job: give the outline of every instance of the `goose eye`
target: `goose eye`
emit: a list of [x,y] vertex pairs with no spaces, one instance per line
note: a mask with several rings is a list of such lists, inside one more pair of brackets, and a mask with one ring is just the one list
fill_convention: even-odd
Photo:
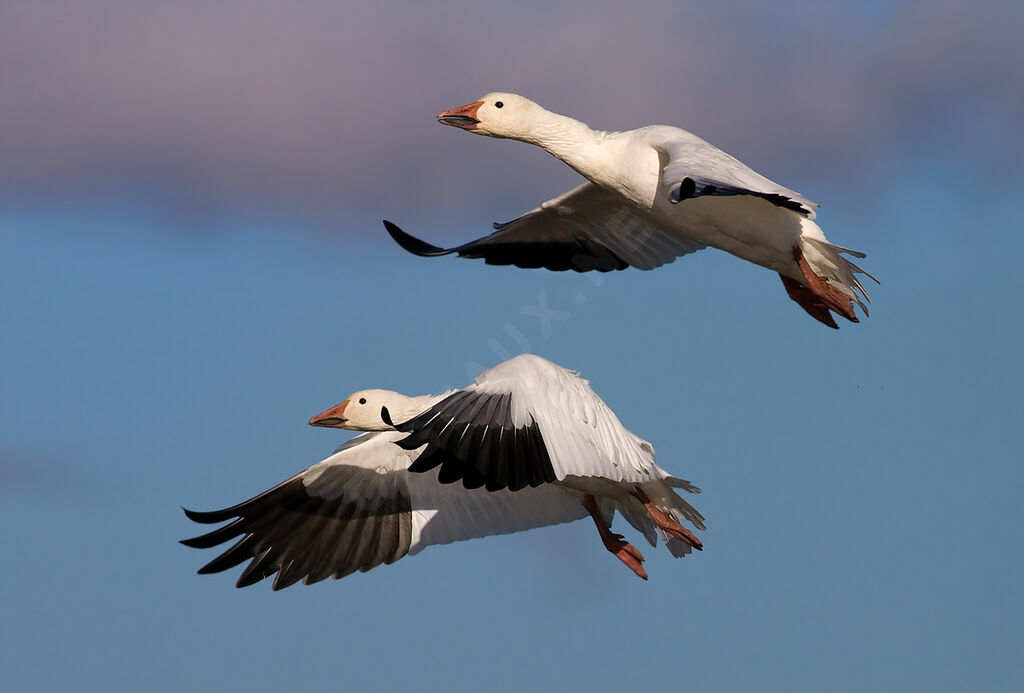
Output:
[[360,398],[359,400],[359,404],[364,404],[366,403],[366,399],[364,398]]
[[503,103],[502,101],[498,101],[495,103],[495,107],[500,109],[501,108],[503,107]]

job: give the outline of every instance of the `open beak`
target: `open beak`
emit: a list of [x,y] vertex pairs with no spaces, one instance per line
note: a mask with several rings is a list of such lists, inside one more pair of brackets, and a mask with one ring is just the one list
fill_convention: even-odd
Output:
[[481,100],[456,108],[439,112],[437,118],[439,123],[456,127],[466,130],[475,130],[479,121],[476,116],[479,107],[485,103]]
[[344,413],[345,409],[349,403],[347,399],[334,407],[314,416],[309,420],[309,424],[313,426],[326,427],[343,428],[347,421],[344,417]]

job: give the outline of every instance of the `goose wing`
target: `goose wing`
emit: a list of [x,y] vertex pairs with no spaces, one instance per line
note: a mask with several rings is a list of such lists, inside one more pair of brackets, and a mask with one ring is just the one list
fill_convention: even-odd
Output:
[[472,385],[454,393],[412,419],[397,426],[399,431],[410,434],[397,445],[407,449],[425,448],[409,471],[422,472],[438,469],[438,478],[443,484],[461,481],[464,488],[485,488],[490,491],[535,488],[572,476],[599,477],[615,481],[642,482],[665,476],[655,464],[653,446],[626,430],[614,414],[579,375],[539,357],[527,354],[518,356],[480,374]]
[[547,269],[556,271],[573,270],[579,272],[595,270],[604,272],[632,267],[649,270],[706,247],[703,243],[691,240],[655,225],[616,193],[590,182],[586,182],[564,194],[509,222],[493,224],[496,232],[465,244],[447,249],[434,246],[410,235],[391,222],[383,221],[391,237],[409,252],[428,257],[454,253],[467,258],[483,258],[487,264]]
[[650,142],[666,159],[661,174],[663,185],[669,188],[669,198],[674,203],[681,203],[688,199],[704,195],[726,196],[733,195],[753,195],[813,219],[818,205],[800,194],[776,183],[756,172],[742,162],[693,134],[681,129],[667,126],[652,126],[644,130]]
[[497,534],[509,533],[576,520],[587,514],[579,502],[557,487],[549,486],[519,494],[467,490],[461,486],[440,484],[436,473],[418,474],[407,470],[420,454],[394,444],[406,434],[391,431],[358,435],[329,457],[256,497],[234,506],[211,512],[184,511],[191,520],[206,524],[228,522],[222,527],[181,543],[194,548],[210,548],[237,539],[233,546],[198,570],[201,574],[223,572],[249,560],[236,585],[242,588],[276,574],[272,588],[281,589],[301,580],[307,584],[389,564],[432,545]]

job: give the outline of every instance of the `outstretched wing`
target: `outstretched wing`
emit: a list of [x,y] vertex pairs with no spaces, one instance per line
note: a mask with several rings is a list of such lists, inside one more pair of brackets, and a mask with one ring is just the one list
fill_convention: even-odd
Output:
[[574,476],[602,477],[614,481],[645,482],[665,475],[655,464],[652,446],[625,429],[607,406],[577,374],[538,357],[526,353],[478,375],[475,384],[451,394],[420,415],[396,427],[410,435],[397,444],[411,450],[427,445],[409,471],[424,472],[439,468],[438,478],[443,484],[461,480],[465,488],[507,489],[517,492]]
[[648,270],[673,261],[677,257],[700,250],[706,246],[655,225],[637,211],[619,195],[593,183],[587,182],[512,221],[494,225],[495,233],[459,246],[446,249],[431,245],[406,233],[389,221],[384,221],[385,227],[396,242],[411,253],[428,257],[457,253],[460,257],[483,258],[487,264],[516,266],[524,268],[544,268],[557,271],[572,270],[580,272],[595,270],[604,272],[632,267]]
[[202,574],[221,572],[248,561],[236,584],[240,588],[277,574],[272,587],[279,590],[301,580],[308,584],[392,563],[428,546],[574,521],[587,514],[580,503],[557,487],[547,486],[524,493],[473,491],[439,482],[436,473],[418,474],[407,470],[420,451],[400,449],[394,442],[406,436],[401,432],[362,434],[343,445],[330,457],[254,498],[224,510],[208,512],[184,511],[191,520],[207,524],[231,521],[216,530],[181,543],[194,548],[210,548],[238,538],[237,542],[198,571]]
[[691,198],[704,195],[752,195],[797,212],[813,219],[818,205],[796,192],[784,187],[757,173],[737,159],[693,134],[678,128],[652,125],[647,131],[650,141],[667,159],[661,174],[663,184],[668,187],[671,202],[679,203]]
[[411,493],[405,475],[400,473],[416,455],[391,444],[382,434],[366,434],[354,438],[328,458],[267,491],[236,506],[213,512],[184,511],[190,519],[202,523],[232,522],[214,531],[181,543],[194,548],[209,548],[242,536],[238,542],[199,570],[200,574],[222,572],[250,560],[237,581],[237,587],[248,586],[277,573],[273,587],[280,590],[302,579],[308,584],[333,576],[337,578],[398,560],[409,552],[413,538]]

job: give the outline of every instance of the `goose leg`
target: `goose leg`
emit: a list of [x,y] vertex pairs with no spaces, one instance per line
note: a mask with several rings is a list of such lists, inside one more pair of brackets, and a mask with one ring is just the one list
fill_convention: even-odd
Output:
[[612,533],[609,528],[599,510],[593,495],[588,494],[583,497],[582,503],[593,519],[606,549],[613,554],[636,574],[644,580],[648,579],[646,573],[641,564],[644,558],[638,550],[627,542],[623,541],[622,535]]
[[702,550],[702,542],[689,530],[684,527],[671,517],[653,505],[650,499],[637,485],[632,493],[643,505],[656,525],[673,537],[685,543],[698,550]]
[[799,245],[794,245],[793,254],[804,278],[803,286],[783,276],[783,282],[790,297],[814,317],[830,327],[838,327],[828,313],[829,310],[833,311],[852,322],[860,322],[854,311],[852,299],[844,293],[830,284],[828,280],[815,274],[803,254]]
[[828,306],[806,287],[789,277],[779,274],[789,297],[798,304],[810,315],[820,322],[834,329],[838,329],[838,325],[832,317]]

